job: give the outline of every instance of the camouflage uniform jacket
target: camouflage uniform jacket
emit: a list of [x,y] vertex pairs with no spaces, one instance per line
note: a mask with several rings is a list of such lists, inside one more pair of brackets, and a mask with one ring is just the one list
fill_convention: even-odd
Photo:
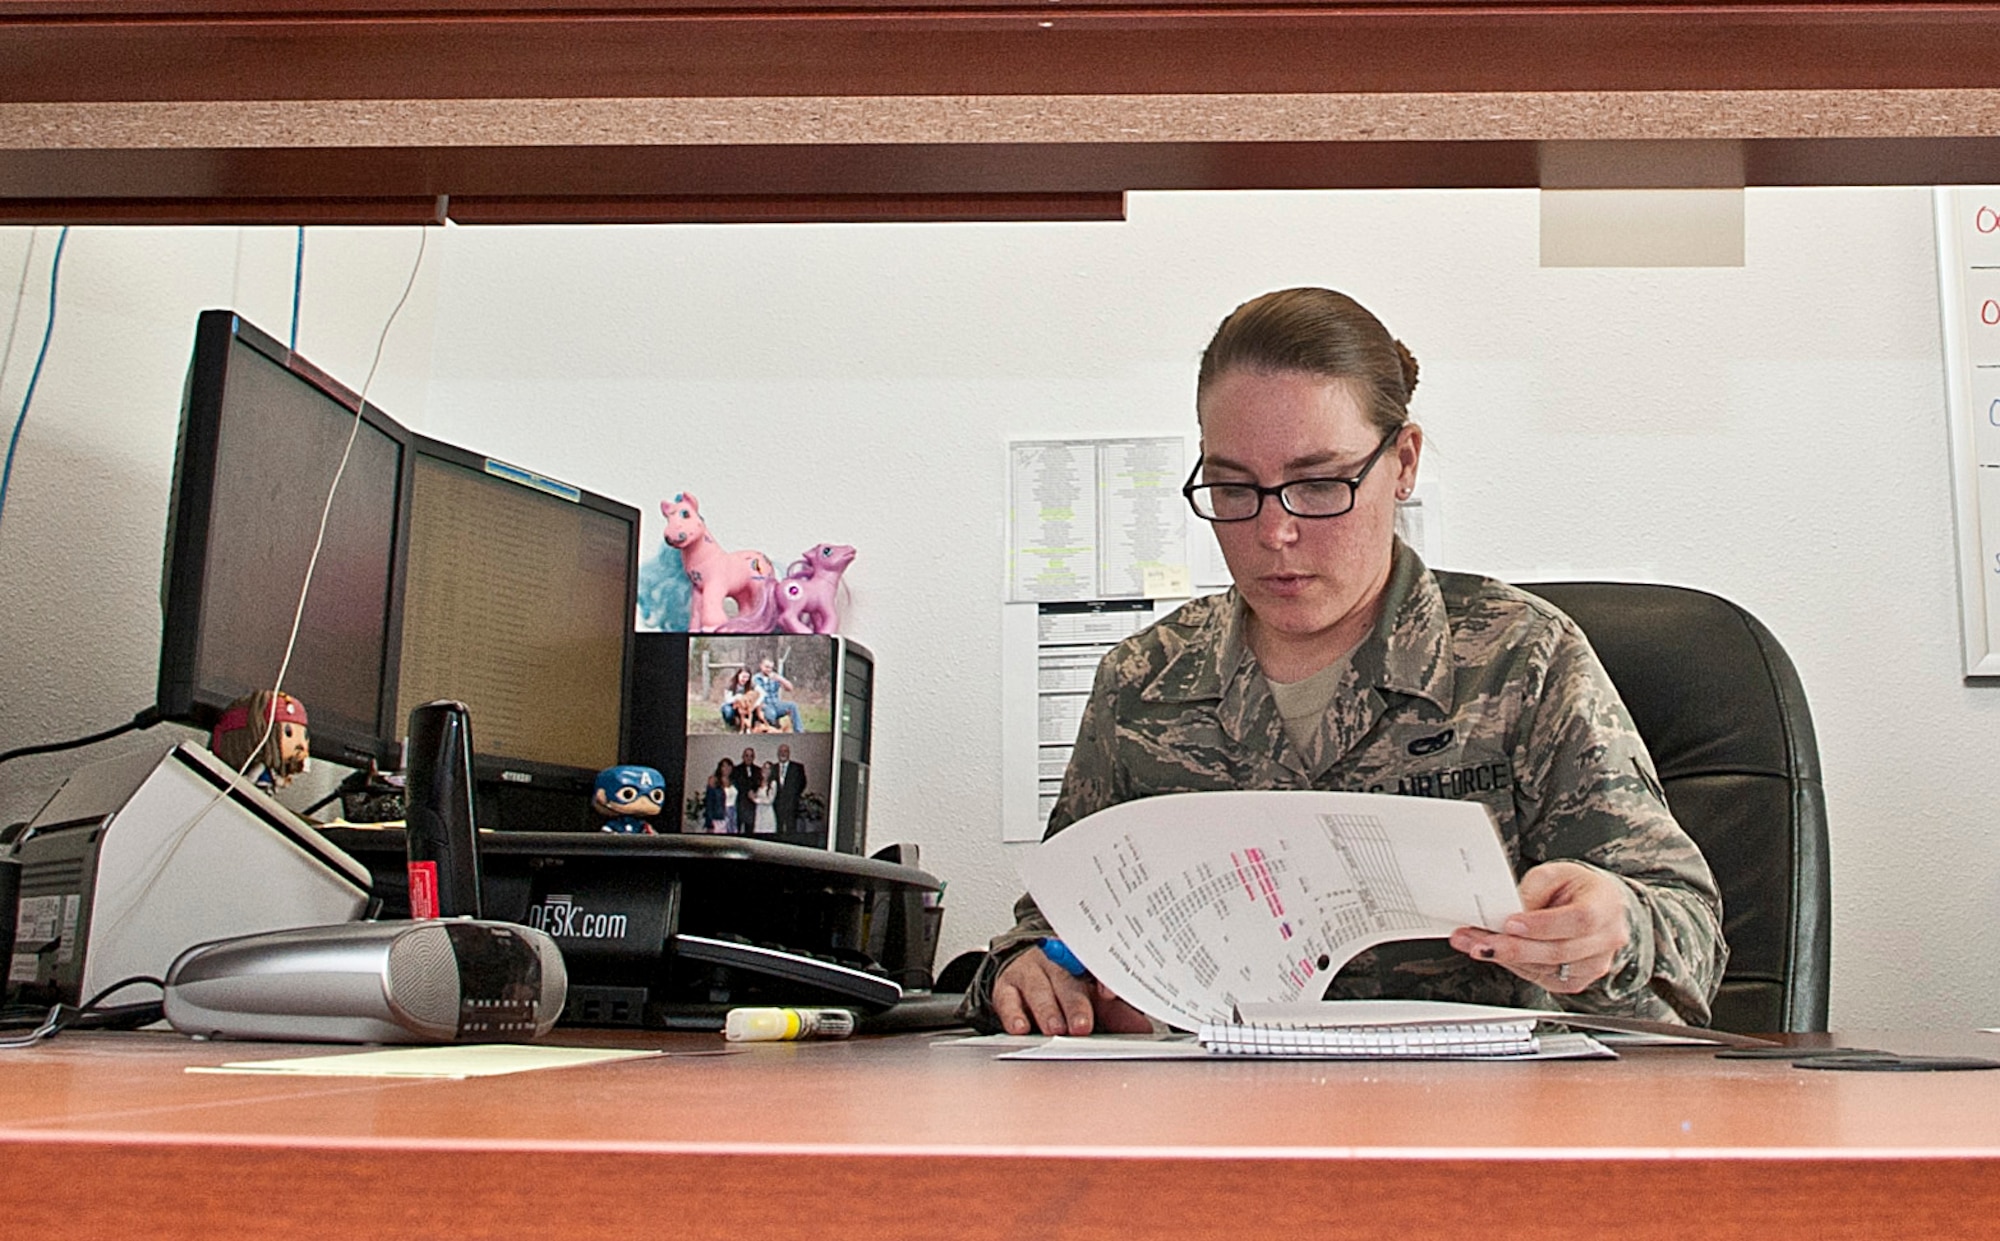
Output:
[[[1579,994],[1557,998],[1494,964],[1471,960],[1437,939],[1394,942],[1363,952],[1336,975],[1327,998],[1407,997],[1570,1009],[1704,1024],[1726,959],[1718,891],[1703,856],[1670,815],[1650,757],[1614,688],[1577,625],[1550,604],[1490,578],[1429,570],[1400,542],[1381,620],[1359,647],[1313,742],[1301,750],[1288,737],[1265,679],[1242,637],[1244,609],[1233,593],[1196,600],[1114,648],[1099,666],[1048,834],[1109,805],[1162,793],[1238,789],[1354,790],[1478,800],[1492,811],[1516,875],[1545,860],[1574,860],[1606,870],[1624,881],[1630,941],[1607,976]],[[1017,926],[997,939],[968,993],[965,1015],[989,1029],[992,979],[1018,949],[1048,933],[1047,923],[1025,895],[1016,906]]]

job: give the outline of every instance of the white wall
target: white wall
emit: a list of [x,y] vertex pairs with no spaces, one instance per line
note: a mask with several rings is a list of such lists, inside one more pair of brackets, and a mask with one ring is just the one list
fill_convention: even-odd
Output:
[[[1828,777],[1835,888],[1833,1023],[1849,1027],[2000,1022],[1994,938],[2000,793],[1986,781],[2000,691],[1962,685],[1928,190],[1750,190],[1744,269],[1541,270],[1532,191],[1135,195],[1121,224],[452,229],[433,234],[417,296],[398,324],[370,399],[421,429],[627,500],[653,515],[661,497],[695,490],[725,546],[761,548],[783,562],[817,540],[857,545],[846,624],[880,659],[871,842],[912,841],[949,886],[943,960],[1005,925],[1017,884],[999,834],[998,716],[1004,444],[1009,437],[1188,430],[1194,361],[1213,326],[1239,300],[1276,286],[1322,282],[1358,295],[1413,347],[1425,368],[1414,411],[1431,432],[1425,470],[1442,488],[1444,564],[1524,579],[1565,575],[1662,580],[1712,589],[1749,607],[1787,644],[1809,689]],[[121,720],[153,694],[159,556],[179,394],[196,309],[231,304],[279,336],[290,317],[291,231],[88,229],[71,235],[55,346],[23,442],[0,542],[0,748],[74,735]],[[310,231],[300,350],[356,388],[417,247],[413,230]],[[0,404],[12,416],[38,336],[50,232],[42,231]],[[75,756],[0,767],[0,816],[27,814]],[[30,234],[0,229],[0,297],[13,294]]]

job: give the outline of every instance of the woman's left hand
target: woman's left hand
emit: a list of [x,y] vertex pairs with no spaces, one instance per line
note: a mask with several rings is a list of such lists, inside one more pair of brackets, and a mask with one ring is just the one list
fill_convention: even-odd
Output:
[[1492,961],[1553,994],[1579,993],[1608,974],[1630,938],[1626,917],[1627,892],[1623,883],[1609,873],[1573,862],[1556,861],[1540,864],[1524,874],[1518,886],[1524,912],[1507,918],[1500,933],[1473,927],[1460,927],[1448,940],[1453,948],[1479,960]]

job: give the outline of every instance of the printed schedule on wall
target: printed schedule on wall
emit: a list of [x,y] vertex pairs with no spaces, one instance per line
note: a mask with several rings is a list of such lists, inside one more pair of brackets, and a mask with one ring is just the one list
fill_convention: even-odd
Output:
[[1195,592],[1189,511],[1181,492],[1189,457],[1181,436],[1025,440],[1009,442],[1006,592],[1002,613],[1002,840],[1025,842],[1040,840],[1057,795],[1098,663],[1111,648]]
[[1186,505],[1179,492],[1186,463],[1184,441],[1178,437],[1020,441],[1009,444],[1008,600],[1015,602],[1077,601],[1106,598],[1186,597],[1190,592]]
[[2000,677],[2000,186],[1980,187],[1939,187],[1934,191],[1941,316],[1951,437],[1965,676]]
[[1002,615],[1002,841],[1040,841],[1060,788],[1099,663],[1114,646],[1179,605],[1179,600],[1119,599],[1006,605]]

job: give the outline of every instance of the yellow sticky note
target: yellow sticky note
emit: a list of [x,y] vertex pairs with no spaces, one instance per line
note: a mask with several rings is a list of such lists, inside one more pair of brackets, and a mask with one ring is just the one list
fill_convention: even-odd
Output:
[[1143,593],[1149,598],[1183,598],[1191,596],[1192,592],[1190,568],[1185,564],[1175,565],[1146,565],[1142,572]]
[[659,1051],[555,1047],[522,1044],[471,1044],[408,1047],[293,1058],[235,1062],[214,1066],[190,1066],[188,1073],[228,1073],[330,1076],[448,1078],[482,1077],[662,1055]]

